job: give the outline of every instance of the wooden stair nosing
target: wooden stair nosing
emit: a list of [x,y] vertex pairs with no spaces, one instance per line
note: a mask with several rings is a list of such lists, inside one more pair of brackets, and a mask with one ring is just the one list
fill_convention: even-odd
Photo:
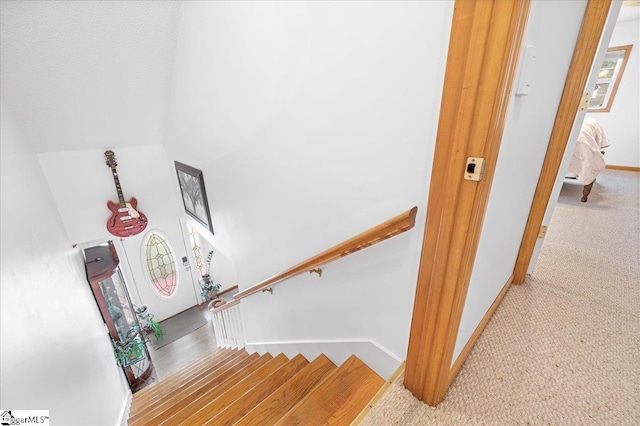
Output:
[[[135,400],[132,404],[133,409],[129,417],[129,422],[136,422],[141,418],[145,418],[149,416],[160,407],[168,401],[172,401],[180,397],[192,387],[189,386],[185,387],[180,381],[170,384],[167,389],[162,388],[163,390],[157,394],[149,397],[145,400],[141,401]],[[211,369],[205,372],[203,377],[213,380],[219,375],[241,362],[249,356],[246,352],[234,354],[232,358],[225,358],[225,363],[213,364]]]
[[182,381],[179,376],[174,380],[161,384],[154,394],[147,395],[144,399],[134,400],[137,412],[139,406],[147,407],[165,399],[173,395],[177,392],[192,385],[197,382],[212,376],[219,370],[226,366],[231,366],[249,356],[246,351],[233,354],[229,354],[220,360],[215,359],[209,366],[198,369],[194,372],[187,372]]
[[255,386],[251,388],[212,418],[206,423],[207,425],[226,426],[230,426],[277,389],[298,372],[310,363],[303,355],[299,354],[293,358],[276,370]]
[[299,402],[302,398],[316,387],[326,376],[338,368],[323,353],[315,359],[256,406],[235,423],[235,426],[251,426],[259,424],[274,424],[278,419],[284,415]]
[[146,401],[136,401],[135,405],[135,409],[129,417],[129,421],[134,421],[141,417],[147,417],[164,405],[170,404],[174,402],[183,395],[191,393],[204,384],[211,383],[219,375],[223,373],[228,369],[232,368],[243,360],[249,357],[249,354],[244,351],[230,357],[226,357],[223,362],[212,364],[210,368],[198,373],[192,377],[191,374],[182,382],[178,381],[167,386],[167,388],[152,397]]
[[350,426],[355,426],[360,425],[366,416],[370,413],[373,408],[382,398],[386,394],[390,387],[400,376],[405,370],[406,363],[402,362],[400,366],[396,370],[389,379],[386,380],[384,384],[366,405],[357,417],[352,421]]
[[150,394],[153,394],[158,388],[160,383],[171,380],[175,377],[185,373],[184,372],[189,368],[197,368],[203,364],[208,364],[210,359],[214,359],[223,354],[229,353],[227,350],[214,350],[200,356],[197,360],[182,367],[176,371],[149,385],[133,394],[133,399],[141,399],[146,397]]
[[[202,354],[196,359],[180,367],[171,373],[165,376],[163,379],[168,379],[174,376],[179,376],[183,374],[185,370],[193,368],[201,364],[205,364],[209,362],[209,360],[222,355],[237,351],[224,348],[214,348]],[[143,394],[150,391],[154,386],[155,384],[144,388],[137,392],[136,394]]]
[[269,353],[261,356],[255,352],[251,357],[258,357],[254,361],[246,365],[240,370],[229,376],[221,383],[213,387],[208,389],[203,393],[198,393],[197,397],[184,400],[177,404],[171,408],[171,413],[165,418],[160,419],[159,422],[153,425],[172,425],[184,423],[184,420],[203,407],[223,394],[253,372],[268,362],[273,358]]
[[255,386],[276,370],[289,361],[287,357],[281,353],[259,368],[238,382],[231,388],[194,413],[187,418],[184,423],[191,424],[203,425],[219,411],[230,405],[248,390]]
[[325,378],[313,391],[308,394],[275,424],[281,425],[314,423],[323,424],[330,420],[332,423],[349,424],[356,418],[364,407],[385,383],[383,379],[356,357],[352,355],[339,367]]
[[215,370],[208,380],[198,383],[202,386],[192,386],[178,390],[164,399],[153,405],[149,406],[138,416],[130,418],[130,425],[153,423],[156,419],[177,406],[184,405],[186,401],[190,401],[211,390],[224,383],[230,377],[243,370],[246,366],[250,365],[258,359],[258,356],[248,355],[238,359],[234,360],[226,364],[219,369]]
[[[204,362],[200,361],[196,363],[187,365],[176,372],[169,375],[153,384],[149,387],[141,390],[133,395],[132,406],[141,404],[145,406],[151,401],[159,397],[163,397],[172,392],[176,388],[180,386],[184,381],[210,370],[218,365],[222,365],[228,361],[242,354],[242,351],[226,352],[226,351],[210,358],[205,358]],[[139,392],[150,390],[142,394]]]

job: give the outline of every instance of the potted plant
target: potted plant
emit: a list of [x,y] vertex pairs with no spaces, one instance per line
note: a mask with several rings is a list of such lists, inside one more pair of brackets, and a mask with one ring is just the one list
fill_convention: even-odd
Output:
[[206,271],[206,273],[202,275],[202,279],[205,284],[213,284],[212,277],[211,279],[210,273],[211,263],[214,250],[210,250],[208,253],[206,261],[207,266]]
[[143,340],[139,335],[137,326],[133,327],[127,335],[127,339],[123,342],[119,342],[112,339],[112,344],[114,351],[114,353],[118,366],[125,367],[133,364],[145,358],[146,348]]
[[149,320],[148,324],[146,325],[145,330],[148,333],[153,333],[154,337],[155,337],[157,341],[164,333],[163,329],[162,328],[158,322],[157,322],[151,317]]
[[222,285],[218,284],[214,284],[213,280],[210,274],[211,263],[214,250],[209,250],[206,261],[207,265],[206,273],[202,275],[202,280],[200,281],[201,291],[201,295],[203,299],[208,300],[211,292],[215,295]]
[[160,324],[153,319],[153,314],[150,313],[148,308],[145,304],[141,308],[136,307],[136,314],[140,323],[142,326],[142,330],[145,336],[148,335],[153,334],[157,341],[164,333],[164,332]]

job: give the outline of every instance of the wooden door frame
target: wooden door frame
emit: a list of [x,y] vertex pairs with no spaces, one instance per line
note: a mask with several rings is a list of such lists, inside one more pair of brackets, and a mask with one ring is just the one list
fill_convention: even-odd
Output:
[[522,284],[525,279],[543,221],[561,165],[576,116],[580,106],[581,99],[589,78],[609,13],[611,6],[612,0],[589,0],[573,55],[552,131],[547,151],[532,203],[531,208],[514,269],[513,284]]
[[[457,370],[452,364],[456,341],[490,190],[505,123],[505,118],[529,11],[529,0],[506,1],[496,0],[456,0],[454,12],[429,194],[429,199],[409,342],[404,384],[416,397],[433,406],[442,401]],[[533,251],[533,245],[528,249],[533,229],[536,237],[546,209],[583,90],[596,52],[612,0],[589,0],[576,46],[540,178],[531,209],[514,274],[519,273],[523,263],[525,273]],[[486,169],[483,181],[477,182],[464,180],[463,176],[466,160],[470,156],[486,158]]]
[[[449,376],[456,339],[481,230],[505,123],[506,114],[529,10],[529,0],[506,1],[498,0],[456,0],[454,10],[431,181],[426,221],[408,350],[404,384],[416,397],[431,405],[436,405],[443,399],[450,382]],[[485,157],[485,174],[480,182],[463,179],[467,157]]]

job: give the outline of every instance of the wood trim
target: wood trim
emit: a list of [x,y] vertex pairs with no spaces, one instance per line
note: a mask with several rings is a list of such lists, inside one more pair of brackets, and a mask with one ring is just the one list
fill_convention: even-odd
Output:
[[476,342],[484,330],[486,326],[507,293],[513,281],[513,275],[511,275],[483,318],[468,341],[453,365],[449,374],[449,386],[453,381],[466,360]]
[[[456,0],[455,4],[430,189],[426,224],[415,299],[404,384],[418,398],[435,407],[443,398],[449,386],[449,376],[456,339],[481,230],[504,126],[506,113],[529,9],[529,1],[474,0]],[[467,156],[478,156],[486,158],[486,172],[481,182],[463,180]]]
[[225,310],[237,305],[240,303],[240,300],[234,300],[232,301],[227,303],[219,307],[215,308],[212,312],[214,314],[218,313]]
[[628,60],[632,49],[632,45],[625,45],[623,46],[618,46],[609,48],[606,52],[612,52],[622,50],[626,51],[625,52],[622,63],[618,72],[606,106],[605,108],[595,109],[588,109],[588,112],[610,112],[614,100],[626,66]]
[[619,170],[628,171],[640,172],[640,167],[634,166],[613,165],[612,165],[606,165],[606,168],[609,169]]
[[415,225],[415,219],[417,211],[417,205],[413,208],[359,234],[329,249],[302,262],[247,289],[236,294],[233,298],[238,300],[253,294],[282,281],[313,269],[358,251],[409,230]]
[[373,397],[370,401],[355,419],[351,422],[350,426],[355,426],[360,425],[366,416],[370,413],[373,408],[386,393],[388,389],[398,378],[405,370],[405,363],[403,362]]
[[587,83],[608,15],[612,0],[589,0],[573,55],[550,139],[549,144],[536,190],[514,269],[514,284],[520,284],[524,282],[542,223],[562,161],[580,103],[584,89]]
[[220,296],[238,289],[238,285],[235,285],[218,292],[216,296]]

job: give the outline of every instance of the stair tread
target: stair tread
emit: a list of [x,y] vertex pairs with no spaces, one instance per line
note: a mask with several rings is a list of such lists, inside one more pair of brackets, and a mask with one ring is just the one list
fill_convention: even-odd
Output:
[[251,355],[254,360],[239,371],[234,371],[233,374],[226,377],[224,381],[214,386],[197,393],[196,397],[185,399],[171,408],[170,413],[165,411],[165,416],[153,425],[163,424],[172,425],[178,424],[195,412],[220,396],[233,387],[239,382],[273,358],[270,354],[260,356],[256,353]]
[[384,384],[384,380],[355,356],[351,356],[343,364],[330,374],[310,393],[305,397],[284,416],[280,420],[277,424],[283,425],[298,424],[348,424],[355,419],[370,400]]
[[223,384],[227,380],[242,371],[248,366],[252,365],[258,360],[258,356],[247,355],[226,364],[214,371],[212,375],[208,377],[208,380],[200,381],[187,387],[176,390],[174,393],[152,405],[147,408],[142,416],[130,418],[130,425],[145,424],[152,424],[159,418],[165,415],[168,411],[172,411],[177,407],[183,406]]
[[208,367],[198,372],[195,376],[185,369],[184,373],[186,378],[182,381],[178,378],[171,382],[167,383],[159,382],[160,387],[152,394],[145,395],[144,398],[136,399],[134,393],[134,399],[132,402],[132,409],[129,417],[130,421],[135,421],[141,417],[148,416],[150,412],[156,410],[160,405],[168,400],[174,399],[186,392],[197,382],[196,378],[203,379],[211,379],[237,364],[249,356],[244,350],[230,356],[226,356],[220,361],[216,358],[212,358]]
[[233,424],[258,404],[266,397],[271,394],[299,371],[309,364],[309,361],[303,356],[299,354],[295,357],[283,365],[255,386],[250,389],[217,414],[216,416],[209,420],[206,424],[224,426]]
[[204,354],[195,361],[184,366],[180,369],[172,373],[142,389],[133,394],[133,402],[143,400],[156,393],[160,389],[165,386],[165,383],[175,381],[177,377],[180,377],[186,371],[192,371],[195,369],[200,368],[204,365],[209,365],[212,359],[216,359],[222,356],[228,356],[230,352],[227,350],[222,350],[218,349],[216,350],[210,351]]
[[250,355],[244,350],[228,350],[218,353],[210,353],[161,381],[154,384],[154,388],[137,397],[134,393],[129,426],[194,425],[236,426],[309,424],[349,424],[356,419],[371,400],[386,382],[355,356],[351,356],[340,367],[336,367],[326,356],[320,355],[310,363],[301,354],[290,360],[283,354],[273,357],[269,354],[260,356],[256,353]]
[[250,389],[255,386],[275,371],[288,362],[287,357],[281,353],[246,377],[214,400],[210,400],[209,403],[196,412],[194,412],[185,419],[181,421],[185,424],[202,425],[213,417],[221,410],[230,405]]
[[147,402],[144,415],[140,415],[136,414],[130,417],[131,421],[136,422],[141,418],[147,418],[165,410],[167,406],[174,404],[185,398],[190,397],[218,383],[222,380],[220,377],[226,377],[232,372],[240,369],[251,362],[249,354],[245,352],[221,364],[213,364],[211,369],[193,378],[186,380],[182,383],[178,383],[179,386],[169,389]]
[[154,388],[152,392],[149,392],[141,396],[137,396],[137,393],[133,395],[132,404],[132,414],[141,407],[147,407],[156,401],[163,398],[188,384],[196,381],[200,378],[206,376],[212,372],[228,363],[232,363],[249,355],[244,351],[237,351],[234,353],[225,353],[207,360],[207,363],[201,365],[199,364],[195,365],[192,370],[185,368],[181,375],[177,375],[163,379],[152,385]]
[[325,376],[337,368],[325,355],[320,355],[262,401],[235,423],[236,426],[245,426],[273,424],[282,416],[286,413],[320,382]]

